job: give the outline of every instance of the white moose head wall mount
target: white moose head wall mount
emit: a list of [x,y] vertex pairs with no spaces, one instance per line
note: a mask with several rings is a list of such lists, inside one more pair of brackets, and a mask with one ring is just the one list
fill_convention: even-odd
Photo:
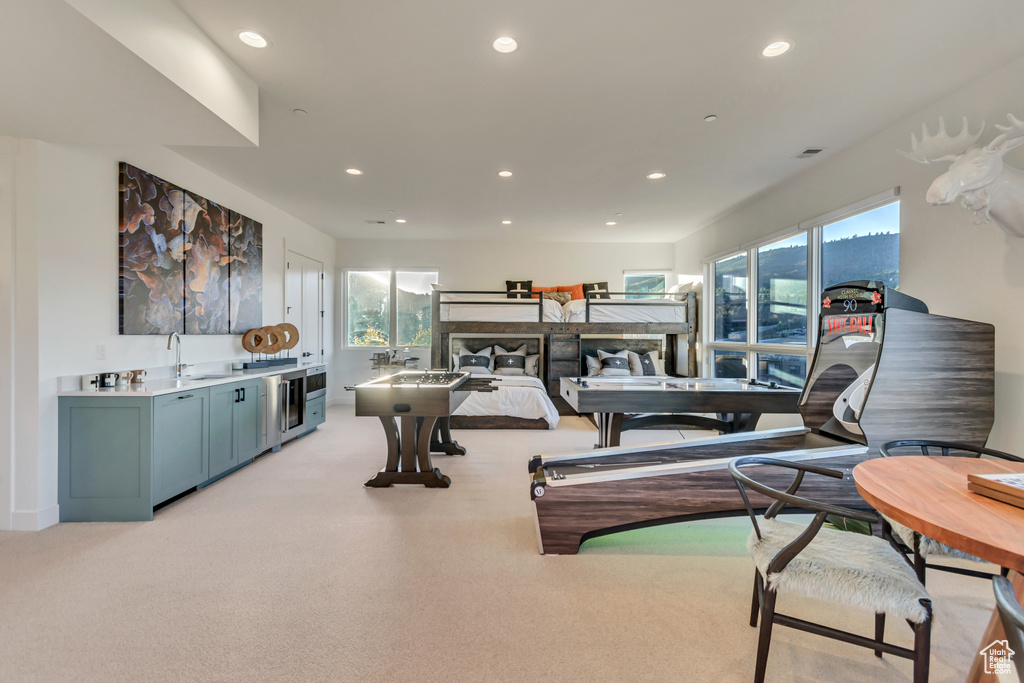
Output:
[[920,142],[913,133],[911,139],[912,154],[900,151],[905,157],[920,163],[951,161],[950,168],[933,181],[926,194],[926,200],[932,205],[949,205],[959,197],[963,207],[973,212],[976,225],[992,220],[1012,236],[1024,237],[1024,172],[1004,164],[1003,158],[1006,153],[1024,143],[1024,123],[1008,113],[1009,125],[995,125],[1001,133],[986,146],[973,146],[986,127],[984,121],[977,133],[971,133],[965,116],[961,132],[953,138],[947,134],[943,118],[939,117],[939,130],[934,136],[929,133],[926,123],[922,125],[922,136]]

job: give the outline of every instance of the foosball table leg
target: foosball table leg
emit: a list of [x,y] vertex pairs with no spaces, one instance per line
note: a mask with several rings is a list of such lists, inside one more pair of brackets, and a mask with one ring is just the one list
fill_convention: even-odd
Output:
[[460,446],[457,442],[452,439],[450,431],[450,421],[448,417],[441,417],[436,420],[430,438],[430,452],[461,456],[466,454],[466,449]]
[[430,454],[431,435],[435,427],[435,418],[409,415],[401,418],[399,427],[394,417],[381,416],[388,444],[388,455],[385,467],[363,485],[367,487],[386,487],[396,484],[417,484],[433,488],[449,488],[451,480],[431,465]]

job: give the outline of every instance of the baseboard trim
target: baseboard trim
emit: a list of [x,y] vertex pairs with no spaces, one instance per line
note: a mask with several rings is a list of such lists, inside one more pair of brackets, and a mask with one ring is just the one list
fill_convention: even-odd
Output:
[[11,516],[11,526],[13,531],[38,531],[59,523],[59,505],[55,505],[36,511],[14,511]]

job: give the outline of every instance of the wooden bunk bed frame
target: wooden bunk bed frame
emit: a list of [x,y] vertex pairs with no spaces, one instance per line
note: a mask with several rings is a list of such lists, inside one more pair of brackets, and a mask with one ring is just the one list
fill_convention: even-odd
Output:
[[[538,322],[441,321],[441,294],[505,296],[506,292],[480,291],[434,291],[432,298],[432,335],[431,368],[447,368],[451,367],[451,343],[453,338],[471,337],[480,349],[491,343],[502,343],[490,337],[502,337],[511,345],[515,337],[532,337],[541,339],[540,377],[560,415],[576,415],[575,411],[559,396],[560,378],[585,374],[584,357],[586,350],[593,347],[594,339],[586,339],[583,335],[610,336],[631,334],[664,336],[665,370],[670,375],[694,377],[698,375],[696,355],[697,311],[695,292],[680,294],[679,305],[686,306],[686,323],[636,322],[542,322],[543,308],[537,292]],[[548,428],[545,420],[527,420],[511,417],[478,417],[452,416],[452,428]],[[625,303],[621,300],[594,299],[588,293],[586,319],[590,319],[591,308],[604,305],[627,306],[643,306],[642,300]],[[620,347],[634,349],[636,340],[617,339]],[[443,301],[447,305],[473,305],[482,301]],[[504,300],[487,300],[486,305],[503,305]],[[522,300],[507,300],[510,304],[523,306]]]

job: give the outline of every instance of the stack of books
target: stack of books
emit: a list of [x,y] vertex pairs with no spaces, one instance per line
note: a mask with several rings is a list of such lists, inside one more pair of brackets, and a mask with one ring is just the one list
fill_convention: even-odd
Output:
[[975,493],[1019,507],[1024,508],[1024,473],[1002,473],[1000,474],[968,474],[968,489]]

